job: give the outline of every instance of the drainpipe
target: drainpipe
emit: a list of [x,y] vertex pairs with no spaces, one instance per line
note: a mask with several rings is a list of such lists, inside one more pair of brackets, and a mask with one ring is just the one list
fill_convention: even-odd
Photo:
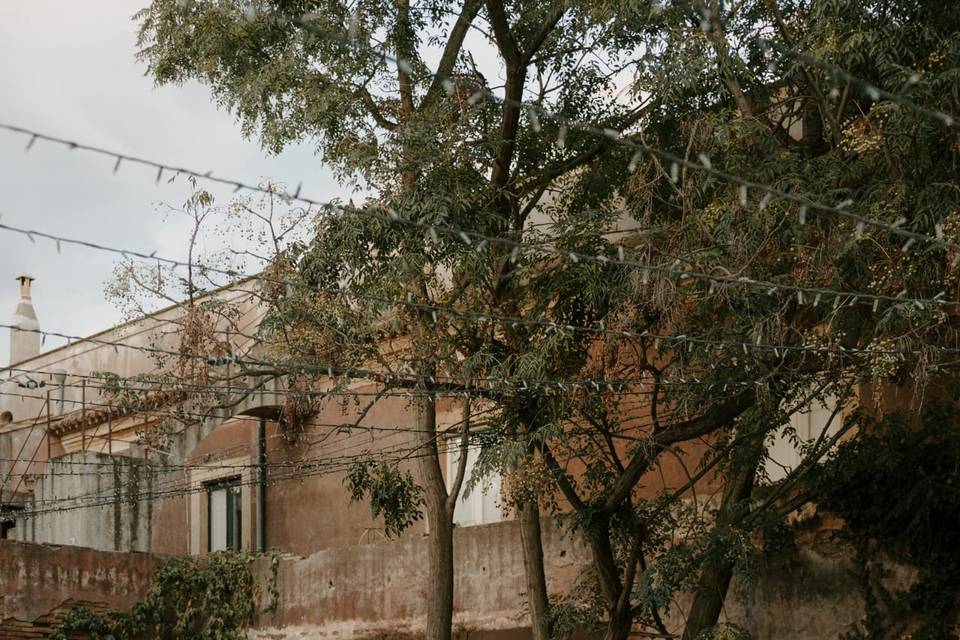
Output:
[[58,394],[56,415],[61,415],[64,413],[65,401],[65,384],[67,376],[67,372],[62,369],[57,369],[52,373],[52,377],[55,383],[58,387]]
[[263,553],[266,549],[266,430],[266,420],[261,418],[257,425],[257,444],[256,448],[257,462],[257,482],[255,495],[256,499],[256,551]]

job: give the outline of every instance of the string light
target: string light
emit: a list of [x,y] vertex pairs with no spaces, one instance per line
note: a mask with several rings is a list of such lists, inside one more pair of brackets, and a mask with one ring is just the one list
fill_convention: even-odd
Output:
[[[564,150],[567,130],[571,129],[597,137],[603,137],[613,142],[656,157],[671,164],[671,179],[675,184],[678,179],[678,167],[701,170],[719,179],[762,191],[768,195],[796,203],[821,212],[836,214],[858,222],[909,238],[913,238],[956,249],[955,245],[922,233],[901,229],[897,226],[856,214],[845,210],[850,203],[846,201],[836,206],[813,202],[802,197],[713,168],[711,160],[704,154],[698,155],[698,162],[694,162],[629,138],[625,132],[571,119],[550,111],[540,105],[498,96],[489,90],[481,88],[470,98],[480,95],[490,102],[539,112],[541,117],[559,124],[558,146]],[[274,17],[309,31],[319,37],[342,42],[342,35],[318,27],[310,21],[310,17],[290,18],[274,13]],[[399,67],[408,63],[376,45],[367,44],[367,49],[375,53],[385,61]],[[952,117],[946,114],[931,111],[912,105],[952,127],[958,126]],[[456,78],[450,78],[428,72],[426,76],[442,81],[456,82]],[[882,92],[874,87],[880,95],[895,98],[894,94]],[[904,104],[911,105],[910,100],[900,99]],[[849,79],[859,80],[852,75],[846,74]],[[861,80],[865,85],[873,86]]]
[[[300,196],[294,197],[272,186],[264,187],[213,176],[211,172],[202,173],[181,167],[167,166],[152,160],[123,155],[126,160],[219,183],[233,185],[240,189],[276,196],[340,213],[354,213],[383,221],[419,228],[428,233],[437,234],[441,232],[451,237],[467,237],[479,242],[475,248],[479,251],[487,243],[511,247],[523,252],[537,252],[559,257],[563,259],[608,263],[612,260],[604,255],[591,255],[544,245],[530,245],[507,238],[491,236],[460,228],[405,219],[388,210],[386,214],[374,207],[345,206],[333,201],[320,201]],[[900,221],[890,224],[853,214],[845,209],[815,203],[765,185],[720,172],[712,167],[708,170],[714,176],[737,183],[744,187],[760,190],[771,196],[800,203],[804,208],[804,219],[808,210],[832,211],[854,219],[858,224],[881,228],[901,236],[934,243],[945,248],[955,249],[960,257],[960,247],[934,236],[903,229]],[[622,245],[617,245],[618,263],[632,268],[647,269],[674,276],[691,277],[699,280],[766,288],[774,283],[744,277],[725,276],[689,270],[679,270],[666,265],[651,264],[625,258]],[[823,288],[805,287],[794,284],[777,285],[792,291],[803,291],[812,297],[818,293],[827,296],[855,296],[868,302],[874,299],[889,302],[899,301],[891,296],[861,292],[852,292]],[[63,139],[11,125],[0,123],[0,128],[37,137],[70,148],[116,157],[116,153],[105,149]],[[54,235],[0,224],[0,229],[22,233],[34,242],[36,236],[56,240]],[[935,306],[958,306],[960,301],[948,300],[931,301],[920,298],[907,298],[906,303],[918,301]],[[691,168],[704,168],[703,164],[675,158],[678,163]],[[630,144],[640,145],[637,149],[670,155],[637,143]],[[129,256],[144,258],[155,257],[127,250]],[[80,241],[76,243],[93,248],[104,248],[90,242]],[[218,270],[201,265],[212,273]],[[235,276],[239,274],[235,271],[223,270]],[[165,260],[168,264],[176,261]]]
[[[839,66],[825,62],[776,41],[764,38],[757,38],[760,46],[768,50],[773,49],[786,56],[826,71],[854,87],[858,87],[874,102],[884,99],[905,107],[923,116],[947,127],[960,131],[960,126],[952,115],[924,107],[901,95],[887,91],[862,78],[854,75]],[[916,84],[919,80],[919,75],[913,74],[909,78],[909,84]]]
[[[547,379],[543,380],[495,376],[459,376],[449,375],[427,376],[406,372],[399,372],[330,365],[301,363],[294,361],[275,361],[238,357],[231,360],[237,364],[261,366],[284,366],[296,371],[306,370],[321,374],[371,379],[389,385],[400,383],[414,383],[456,386],[456,392],[461,394],[467,392],[481,395],[505,387],[516,391],[522,384],[524,389],[543,389],[548,391],[552,389],[587,389],[596,384],[612,386],[622,392],[634,386],[661,384],[665,386],[679,384],[690,384],[689,380],[683,383],[664,380],[658,383],[643,379],[571,379],[565,380]],[[60,333],[29,329],[0,324],[0,328],[15,328],[20,331],[38,333],[106,346],[116,346],[147,353],[210,361],[208,355],[114,342],[93,337],[87,338]],[[735,385],[746,385],[755,384],[755,380],[729,382]],[[495,383],[500,387],[490,387]],[[430,393],[440,390],[430,389]],[[736,343],[743,345],[751,343]]]
[[[557,142],[561,149],[565,147],[566,130],[569,128],[601,135],[619,144],[634,145],[636,149],[628,166],[633,171],[636,167],[641,153],[646,152],[671,161],[671,178],[675,183],[678,178],[679,166],[695,169],[699,168],[715,176],[741,185],[741,202],[746,199],[747,188],[753,188],[764,192],[760,204],[761,209],[765,208],[774,197],[801,202],[800,213],[800,224],[805,224],[807,207],[820,211],[846,215],[857,222],[857,236],[861,236],[864,225],[880,228],[908,238],[901,250],[906,253],[916,241],[921,240],[935,243],[942,246],[954,248],[954,246],[944,240],[941,226],[937,224],[935,237],[902,229],[900,220],[892,225],[852,214],[845,214],[844,210],[850,203],[844,202],[832,207],[808,202],[790,194],[780,192],[769,186],[750,182],[715,170],[708,156],[702,155],[698,157],[699,163],[690,163],[684,159],[673,157],[665,152],[627,140],[622,132],[607,128],[599,129],[590,125],[566,121],[541,109],[543,115],[550,116],[556,121],[562,122]],[[911,302],[922,309],[925,304],[944,305],[955,305],[960,303],[943,299],[939,293],[934,299],[908,298],[905,291],[896,297],[884,296],[861,292],[841,292],[824,289],[807,288],[791,284],[776,284],[742,278],[727,278],[681,270],[670,270],[658,265],[643,265],[645,278],[650,270],[663,272],[684,277],[695,277],[709,279],[711,287],[718,282],[729,284],[745,284],[762,288],[769,287],[770,294],[779,289],[787,291],[795,291],[799,302],[804,305],[804,294],[813,295],[813,307],[818,306],[824,296],[834,295],[834,308],[838,307],[843,299],[852,296],[849,305],[856,304],[859,300],[872,301],[873,310],[876,311],[881,301]],[[592,258],[605,262],[610,261],[604,256],[588,256],[575,252],[558,250],[561,255],[574,262]],[[865,90],[874,100],[883,97],[892,100],[897,97],[867,83]],[[232,355],[221,357],[207,357],[208,364],[217,365],[243,362],[236,356]],[[834,353],[830,348],[808,347],[794,347],[779,345],[764,345],[776,351],[813,349],[821,352]],[[616,384],[610,381],[552,381],[565,390],[565,385],[592,384],[596,386]],[[912,105],[921,111],[935,115],[949,127],[956,127],[956,122],[949,116],[931,111]],[[540,107],[534,106],[529,110],[532,126],[536,132],[540,130],[539,116],[535,114]],[[691,347],[699,340],[681,336],[655,336],[656,339],[687,341]],[[351,27],[347,37],[351,40],[356,40],[356,25],[357,15],[352,15]],[[159,183],[167,169],[165,165],[154,165],[157,170],[155,181]],[[576,330],[578,328],[571,325],[557,325],[553,323],[547,323],[550,329]],[[394,59],[395,65],[409,73],[412,69],[406,61]],[[118,170],[122,160],[130,159],[134,162],[145,162],[134,158],[132,159],[117,154],[114,172]],[[640,266],[638,262],[623,260],[623,248],[618,248],[618,254],[623,265]],[[483,242],[503,242],[500,238],[479,237],[472,233],[473,238],[481,239],[480,247]],[[428,231],[434,241],[438,241],[438,226],[430,225]],[[283,192],[282,197],[310,202],[315,205],[319,203],[301,199],[299,195],[300,186],[293,197]],[[236,190],[247,189],[263,191],[263,189],[253,188],[238,182],[233,182]],[[32,134],[26,149],[31,148],[40,135]],[[478,92],[471,96],[471,100],[487,97],[487,92]],[[34,243],[36,232],[22,231]],[[698,341],[707,344],[729,344],[726,342],[700,340]],[[848,351],[850,352],[878,353],[882,352],[865,349]],[[256,12],[248,10],[248,19],[256,19]],[[55,335],[69,339],[72,337],[44,332],[44,336]],[[758,331],[756,339],[756,346],[760,346],[761,336]],[[54,238],[59,254],[61,239]],[[748,342],[739,343],[747,354]],[[209,173],[198,177],[213,179]],[[618,332],[625,336],[631,336],[629,331]],[[638,337],[650,337],[649,334],[634,334]],[[181,172],[196,175],[191,172],[176,170],[177,174]],[[231,182],[217,179],[217,181],[229,184]],[[1,125],[8,129],[15,130],[13,127]],[[522,380],[525,388],[528,380]],[[846,79],[855,78],[847,74]],[[534,380],[535,385],[543,382]],[[460,229],[460,234],[468,234]],[[333,370],[327,367],[328,374]],[[944,349],[940,352],[954,351]],[[901,355],[905,352],[893,352]],[[519,244],[516,248],[523,250]],[[83,338],[74,339],[90,341]],[[340,207],[341,212],[347,209]],[[172,352],[178,355],[183,355],[178,352]],[[78,148],[74,145],[70,148]],[[401,220],[405,224],[409,222]]]
[[[215,177],[209,172],[201,174],[188,169],[173,167],[140,158],[127,156],[57,138],[10,125],[0,125],[6,129],[30,135],[30,140],[26,148],[30,149],[38,138],[67,145],[72,149],[82,149],[114,156],[116,160],[114,171],[118,170],[122,160],[153,166],[157,169],[157,182],[162,177],[165,170],[189,175],[226,184],[232,184],[238,189],[245,189],[272,193],[272,189],[266,189]],[[641,153],[645,151],[655,155],[666,152],[625,140],[622,132],[608,128],[599,129],[584,123],[563,120],[547,112],[537,105],[527,105],[527,113],[538,123],[533,127],[539,130],[539,117],[536,112],[540,110],[544,115],[563,122],[558,142],[562,147],[566,129],[571,128],[600,135],[612,140],[634,144],[637,148],[630,162],[635,167]],[[686,271],[669,270],[659,265],[638,264],[621,258],[621,262],[635,266],[643,266],[645,279],[650,270],[664,271],[677,275],[709,278],[712,284],[719,282],[767,286],[771,284],[743,278],[736,279]],[[783,283],[778,287],[788,290],[796,290],[799,301],[804,302],[804,292],[814,294],[814,306],[818,305],[823,295],[835,295],[835,307],[841,296],[854,295],[849,292],[807,288]],[[765,191],[761,204],[762,209],[775,195],[789,199],[791,194],[776,191],[766,185],[752,183],[738,179],[734,176],[725,176],[741,183],[741,201],[745,198],[747,188],[752,187]],[[710,172],[715,171],[709,158],[702,154],[698,157],[699,163],[690,163],[680,158],[666,158],[671,161],[672,175],[676,178],[676,168],[680,165],[690,168],[702,168]],[[860,292],[855,295],[851,304],[861,298],[873,301],[873,309],[877,309],[877,303],[881,300],[893,301],[901,297],[880,296]],[[858,230],[865,224],[888,227],[890,231],[904,232],[900,227],[902,220],[890,226],[874,220],[858,218]],[[935,303],[940,305],[957,304],[956,302],[940,299],[931,300],[915,299],[906,299],[906,301],[914,302],[917,306],[923,308],[924,303]],[[816,209],[841,211],[851,203],[843,202],[832,208],[821,205],[813,204]],[[574,261],[579,261],[582,257],[588,259],[592,257],[568,251],[559,253]],[[807,350],[811,347],[793,347],[778,345],[762,345],[777,350]],[[211,364],[223,364],[237,361],[233,355],[221,358],[215,358]],[[281,194],[289,198],[301,200],[316,205],[325,204],[299,197],[300,186],[294,196]],[[483,241],[494,242],[503,242],[501,238],[472,235]],[[437,225],[428,225],[428,230],[433,238],[437,239]],[[544,323],[553,329],[562,328],[572,330],[576,327]],[[17,230],[27,235],[34,242],[34,235],[46,235],[24,230]],[[906,247],[924,234],[911,234]],[[801,216],[802,222],[809,204],[805,203],[801,206]],[[393,62],[403,68],[404,61],[392,58]],[[146,256],[132,252],[120,251],[126,255]],[[470,236],[463,230],[457,231],[461,237]],[[523,319],[511,319],[510,322],[531,322]],[[523,250],[530,247],[517,244],[515,248]],[[484,97],[489,97],[499,101],[498,97],[484,93]],[[54,238],[58,248],[63,239]],[[622,331],[621,335],[630,336],[632,332]],[[306,26],[312,30],[314,26],[304,23],[300,26]],[[813,350],[828,351],[828,349],[814,347]],[[942,232],[938,231],[938,237],[933,239],[942,239]],[[778,286],[770,286],[770,292],[775,291]],[[555,252],[559,251],[553,248],[544,250]],[[622,246],[617,250],[622,257]],[[672,339],[668,336],[658,336],[664,339]],[[389,60],[390,55],[381,51]],[[331,203],[324,203],[328,206],[337,206]],[[601,261],[608,262],[604,255]],[[406,223],[410,221],[397,220]],[[234,275],[236,272],[226,272]]]
[[[430,378],[434,384],[466,380],[484,383],[493,382],[527,390],[545,387],[584,389],[605,387],[615,389],[618,395],[646,395],[654,392],[636,390],[636,386],[677,387],[703,386],[716,387],[719,383],[710,380],[662,377],[656,381],[645,379],[602,379],[534,380],[485,376],[458,378],[454,376]],[[218,384],[202,385],[187,383],[133,379],[133,385],[155,385],[162,392],[230,392],[284,396],[374,396],[411,398],[427,395],[460,397],[466,394],[487,392],[487,388],[464,386],[455,390],[438,389],[429,391],[377,392],[364,392],[347,389],[310,390],[270,389],[255,387],[239,387]],[[724,342],[704,340],[684,335],[664,337],[695,346],[737,346],[747,353],[750,348],[770,347],[778,358],[787,351],[833,353],[830,349],[806,345],[793,347],[764,345],[752,342]],[[398,373],[317,365],[310,368],[326,373],[330,377],[342,373],[383,377],[395,376],[399,381],[405,379]],[[835,353],[842,356],[858,354],[903,356],[904,351],[877,349],[848,349],[838,348]],[[162,414],[180,418],[193,416],[201,418],[222,417],[212,413],[171,412],[167,413],[144,409],[158,415]],[[152,352],[210,360],[206,356],[146,347]],[[54,375],[49,370],[13,367],[6,369],[23,374]],[[141,350],[146,348],[124,343],[95,339],[96,344]],[[737,380],[724,379],[725,385],[748,386],[757,383],[757,379]],[[93,375],[67,374],[71,377],[104,383],[103,378]],[[247,361],[241,358],[233,358],[235,362],[275,365],[284,363],[257,360]],[[86,401],[87,405],[118,409],[116,405]],[[0,395],[36,399],[36,396],[5,392]],[[960,353],[960,349],[938,349],[945,353]],[[65,399],[61,402],[79,405],[81,400]],[[95,340],[74,336],[69,336],[78,342]],[[57,385],[71,388],[80,388],[75,384]],[[928,352],[917,351],[908,353],[924,354]],[[12,326],[0,324],[0,328]],[[60,337],[65,334],[51,333]],[[131,390],[148,391],[143,388]]]
[[[361,442],[327,451],[320,457],[275,462],[214,464],[200,463],[176,463],[130,460],[137,463],[140,471],[158,475],[193,469],[220,469],[229,470],[262,468],[266,470],[289,469],[286,475],[272,475],[266,479],[266,484],[270,485],[317,475],[344,473],[352,465],[367,458],[368,450],[345,456],[344,452],[358,449],[370,443]],[[5,511],[5,517],[18,520],[26,520],[48,514],[81,509],[114,506],[121,502],[136,501],[151,501],[186,495],[207,490],[205,485],[188,485],[189,478],[172,479],[151,490],[124,494],[118,499],[114,490],[103,493],[93,492],[70,497],[43,499],[33,498],[30,509]],[[377,452],[381,454],[396,454],[398,457],[388,458],[394,464],[423,457],[433,456],[433,452],[420,452],[424,445],[408,446],[399,445]],[[74,465],[82,467],[115,466],[115,462],[56,460],[51,462],[58,465]],[[483,442],[472,442],[467,445],[468,450],[481,450]],[[101,475],[98,471],[55,475]],[[626,431],[622,429],[615,429],[610,433],[615,437]],[[398,428],[393,435],[401,435],[411,430]],[[260,484],[260,480],[253,477],[249,484]],[[357,430],[366,430],[368,426],[359,426]],[[26,462],[26,460],[10,460],[14,462]],[[36,505],[51,505],[42,508]]]
[[[646,332],[585,326],[460,309],[448,306],[414,301],[410,298],[396,299],[272,278],[263,274],[251,275],[240,274],[234,270],[220,269],[197,263],[193,264],[131,249],[121,249],[33,230],[28,230],[0,223],[0,230],[37,236],[63,243],[125,256],[153,260],[176,267],[191,267],[238,278],[234,285],[253,280],[258,280],[333,295],[340,295],[366,301],[405,306],[416,310],[481,321],[490,321],[512,326],[522,325],[550,330],[594,333],[629,338],[647,339],[656,338],[677,343],[687,342],[736,348],[742,346],[740,341],[658,335]],[[853,295],[852,305],[861,299],[874,302],[873,311],[877,311],[879,301],[904,302],[904,296],[882,296],[861,292],[854,294],[826,289],[812,289],[786,284],[776,284],[734,277],[712,276],[709,286],[714,287],[719,282],[747,283],[768,288],[767,293],[772,294],[780,289],[798,291],[798,300],[803,304],[803,292],[811,292],[820,298],[833,296],[836,307],[844,297]],[[756,350],[829,353],[832,348],[800,345],[751,344]],[[662,270],[671,273],[696,274],[667,267],[632,262],[623,257],[622,247],[618,247],[620,263],[627,265],[638,263],[641,267],[641,279],[644,286],[648,283],[651,270]],[[929,299],[905,299],[916,304],[948,306],[960,303],[945,299],[942,292]],[[54,336],[74,341],[88,341],[82,337],[40,331],[43,337]],[[237,361],[235,356],[209,357],[210,364],[224,364]],[[884,353],[868,347],[844,349],[845,353]],[[445,233],[456,233],[461,239],[469,236],[466,231],[442,227]],[[529,246],[514,242],[514,249]],[[124,345],[119,342],[108,342],[112,346]],[[580,254],[579,259],[589,259],[585,254]],[[602,261],[610,262],[605,256]]]
[[[84,509],[113,506],[127,502],[144,502],[184,496],[207,491],[207,487],[202,484],[149,491],[138,491],[125,493],[118,499],[115,493],[100,494],[86,502],[77,502],[78,498],[54,498],[60,506],[12,510],[4,510],[4,517],[11,520],[24,521],[46,515]],[[308,477],[337,474],[347,471],[354,462],[366,458],[367,453],[361,453],[344,460],[337,460],[330,462],[323,460],[301,464],[285,475],[273,475],[264,481],[254,478],[247,480],[241,479],[236,486],[253,486],[263,483],[270,486],[294,480],[301,480]],[[433,455],[432,453],[423,453],[405,459],[416,459]],[[469,449],[478,449],[480,445],[468,445]]]

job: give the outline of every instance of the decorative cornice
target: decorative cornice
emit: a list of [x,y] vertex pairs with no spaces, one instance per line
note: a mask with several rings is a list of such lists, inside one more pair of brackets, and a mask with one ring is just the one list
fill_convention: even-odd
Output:
[[47,433],[60,437],[104,424],[109,421],[127,417],[140,413],[159,409],[169,405],[184,397],[183,392],[157,392],[146,395],[136,406],[131,406],[103,409],[76,410],[65,416],[61,417],[47,429]]

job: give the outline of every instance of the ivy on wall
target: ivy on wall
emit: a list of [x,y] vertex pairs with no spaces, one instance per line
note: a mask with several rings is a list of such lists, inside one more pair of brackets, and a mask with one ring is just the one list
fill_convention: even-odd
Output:
[[267,589],[271,601],[265,609],[259,609],[261,589],[249,568],[254,556],[244,553],[222,552],[212,554],[201,559],[190,557],[177,557],[164,562],[156,572],[154,585],[144,599],[125,611],[113,611],[101,614],[85,608],[73,608],[51,636],[51,640],[67,640],[71,638],[89,638],[93,640],[140,640],[156,638],[166,640],[230,640],[242,637],[243,630],[253,623],[258,614],[275,610],[278,598],[276,583],[279,557],[272,555],[271,576]]

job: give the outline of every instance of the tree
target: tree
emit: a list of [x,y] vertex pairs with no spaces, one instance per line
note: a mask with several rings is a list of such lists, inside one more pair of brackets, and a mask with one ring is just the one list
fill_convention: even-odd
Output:
[[[356,365],[376,358],[376,343],[382,317],[393,318],[412,339],[408,351],[384,366],[383,382],[415,391],[420,474],[431,532],[428,638],[449,638],[452,602],[452,515],[456,491],[448,496],[440,469],[436,440],[436,393],[465,390],[467,378],[489,367],[487,342],[495,324],[470,315],[435,318],[429,307],[487,308],[517,315],[522,298],[514,292],[525,285],[518,257],[506,246],[477,239],[465,244],[459,236],[425,237],[422,227],[402,223],[441,223],[465,232],[522,242],[534,210],[552,184],[612,149],[612,141],[572,136],[563,149],[551,144],[562,128],[518,107],[525,96],[570,118],[596,118],[617,129],[639,121],[645,100],[618,101],[613,94],[615,70],[607,66],[635,37],[626,33],[610,39],[607,25],[572,3],[521,3],[469,0],[451,9],[444,3],[311,1],[292,14],[284,3],[210,3],[158,0],[139,13],[141,55],[158,83],[198,79],[209,85],[216,99],[238,116],[245,130],[274,151],[295,140],[313,140],[323,161],[375,191],[378,211],[396,213],[398,224],[352,212],[325,212],[316,239],[278,258],[308,285],[336,283],[346,295],[314,297],[301,288],[278,296],[265,327],[279,332],[292,324],[332,331],[351,347],[337,354],[342,364]],[[307,375],[336,362],[320,360],[302,343],[287,368]],[[495,54],[506,78],[503,87],[491,87],[475,59]],[[394,66],[367,44],[376,39],[403,63]],[[471,31],[484,35],[478,49],[465,46]],[[494,89],[504,99],[498,102],[481,98]],[[439,61],[431,68],[426,63],[431,48]],[[372,302],[374,297],[420,305]]]
[[[783,431],[791,414],[834,395],[872,411],[884,409],[862,386],[870,381],[909,385],[920,403],[927,388],[942,388],[954,375],[942,367],[955,336],[948,309],[930,300],[956,297],[955,246],[957,131],[940,113],[958,113],[956,21],[942,19],[943,3],[763,2],[736,4],[674,2],[653,17],[635,14],[627,4],[605,3],[596,11],[608,11],[646,34],[635,70],[636,90],[657,95],[658,107],[643,120],[643,156],[608,154],[586,168],[566,192],[578,209],[621,205],[638,224],[638,234],[624,240],[636,262],[632,301],[612,315],[638,338],[608,340],[590,378],[622,379],[627,371],[644,371],[650,384],[563,398],[544,421],[551,426],[533,440],[553,474],[543,493],[562,492],[594,553],[595,581],[579,609],[603,621],[607,638],[622,638],[638,623],[666,635],[663,612],[676,592],[694,592],[682,635],[692,640],[715,627],[733,571],[760,526],[817,497],[800,480],[822,473],[822,455],[854,429],[852,420],[806,444],[806,460],[777,484],[764,483],[762,464],[769,436]],[[691,464],[688,483],[658,493],[642,484],[673,455]],[[815,205],[848,202],[846,212],[881,223],[870,226]],[[910,240],[897,230],[944,238],[946,242]],[[704,438],[709,446],[698,464],[689,459]],[[631,407],[624,392],[650,393]],[[705,488],[713,495],[705,510],[696,497]],[[762,189],[711,172],[716,167]],[[859,83],[836,71],[839,67],[867,80]]]
[[[694,638],[714,627],[735,567],[749,552],[752,533],[813,497],[799,480],[818,472],[822,455],[841,438],[826,431],[808,449],[806,461],[775,486],[764,482],[765,443],[798,411],[831,395],[849,399],[866,380],[932,380],[945,374],[934,369],[955,334],[940,299],[955,297],[957,130],[908,105],[955,114],[957,107],[955,19],[944,2],[754,1],[731,6],[680,1],[669,4],[471,1],[452,8],[441,2],[308,2],[291,14],[284,3],[209,3],[156,0],[139,14],[141,55],[158,83],[198,79],[271,151],[305,138],[316,143],[320,158],[376,193],[362,208],[331,207],[318,216],[316,237],[276,253],[272,280],[295,280],[299,286],[273,289],[263,338],[287,354],[285,375],[316,377],[329,367],[355,371],[375,361],[380,383],[415,393],[418,461],[431,537],[428,638],[449,638],[452,602],[452,506],[458,491],[447,492],[437,455],[436,395],[456,392],[490,405],[497,439],[484,449],[485,467],[521,479],[544,467],[550,480],[519,496],[537,637],[570,617],[604,626],[606,638],[624,638],[636,624],[667,633],[663,614],[679,591],[694,592],[683,637]],[[595,580],[570,607],[548,607],[534,529],[537,505],[559,492],[591,547]],[[686,484],[659,492],[643,486],[668,458],[693,456],[695,445],[704,453]],[[386,334],[410,337],[402,350],[385,360],[378,345]],[[504,84],[493,87],[481,55],[495,55]],[[947,243],[907,241],[903,231],[946,237]],[[839,209],[883,224],[862,227],[832,205],[852,200]],[[833,64],[870,81],[867,87],[829,70]],[[910,100],[886,100],[872,85]],[[704,506],[697,496],[704,488],[714,496]],[[637,231],[613,233],[625,221]],[[591,122],[591,132],[568,122]]]

